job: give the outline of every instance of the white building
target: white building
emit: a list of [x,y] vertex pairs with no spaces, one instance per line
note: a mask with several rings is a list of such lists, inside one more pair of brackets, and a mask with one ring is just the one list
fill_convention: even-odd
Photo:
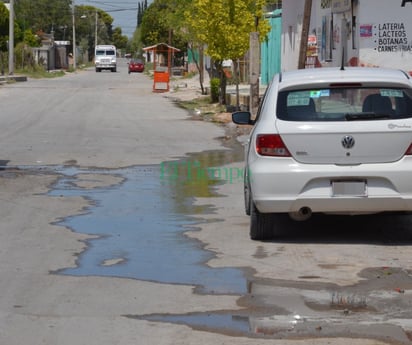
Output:
[[[412,75],[412,0],[313,0],[309,33],[312,39],[316,39],[316,47],[317,57],[321,66],[341,66],[343,56],[345,65],[360,66],[377,66],[403,69]],[[298,61],[305,0],[289,0],[283,2],[282,31],[282,71],[298,68]]]

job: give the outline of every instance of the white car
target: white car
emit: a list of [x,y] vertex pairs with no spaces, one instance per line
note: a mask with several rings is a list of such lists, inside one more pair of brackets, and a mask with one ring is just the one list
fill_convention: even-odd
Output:
[[403,71],[390,69],[353,67],[349,68],[325,68],[309,69],[286,72],[276,75],[266,91],[255,119],[247,112],[237,112],[232,115],[233,123],[254,125],[246,149],[245,184],[245,212],[250,215],[250,238],[257,240],[264,240],[276,235],[279,220],[287,214],[294,220],[301,221],[309,219],[313,213],[358,215],[385,212],[412,212],[412,83],[409,75]]

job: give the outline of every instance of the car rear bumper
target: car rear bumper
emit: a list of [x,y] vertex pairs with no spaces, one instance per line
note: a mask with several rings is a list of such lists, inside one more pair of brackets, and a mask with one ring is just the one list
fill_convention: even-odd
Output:
[[[412,157],[406,157],[397,162],[386,164],[369,164],[353,166],[322,165],[300,164],[291,159],[260,158],[249,166],[249,177],[253,201],[260,212],[290,213],[297,212],[303,208],[308,208],[313,212],[356,214],[390,211],[412,211]],[[334,194],[332,181],[365,183],[365,194]]]

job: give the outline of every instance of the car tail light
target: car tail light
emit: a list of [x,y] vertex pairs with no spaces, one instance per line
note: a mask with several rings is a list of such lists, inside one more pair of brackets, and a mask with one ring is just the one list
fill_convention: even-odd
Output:
[[412,155],[412,143],[408,148],[406,152],[405,151],[405,155]]
[[256,147],[257,153],[263,156],[291,157],[291,156],[286,146],[280,136],[281,135],[269,134],[261,134],[257,136],[256,143]]

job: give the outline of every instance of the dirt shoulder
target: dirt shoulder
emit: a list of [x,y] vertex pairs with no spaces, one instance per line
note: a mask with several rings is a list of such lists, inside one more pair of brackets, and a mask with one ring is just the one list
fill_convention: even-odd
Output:
[[192,120],[202,121],[215,123],[224,127],[226,135],[225,137],[226,141],[230,137],[237,137],[249,134],[252,127],[248,126],[237,125],[232,122],[232,112],[227,111],[227,106],[216,103],[211,103],[210,95],[204,95],[203,96],[198,78],[196,76],[190,79],[183,79],[177,80],[172,83],[171,90],[166,95],[166,97],[173,99],[179,106],[189,111]]

